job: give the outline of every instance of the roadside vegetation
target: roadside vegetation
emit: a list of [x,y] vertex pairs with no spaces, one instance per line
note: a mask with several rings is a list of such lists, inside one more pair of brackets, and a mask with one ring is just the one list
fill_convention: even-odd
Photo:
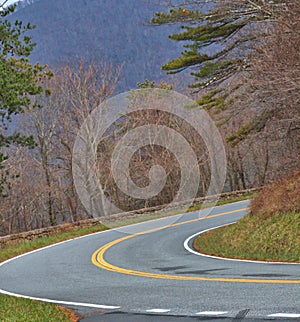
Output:
[[260,194],[255,197],[251,203],[251,212],[236,223],[231,225],[219,228],[200,235],[194,242],[194,248],[200,252],[207,254],[224,257],[272,261],[300,262],[300,170],[285,179],[277,181],[270,185],[265,187]]
[[0,322],[7,322],[16,321],[20,322],[31,321],[64,322],[73,322],[78,321],[78,318],[72,310],[62,307],[47,303],[34,301],[26,299],[11,297],[12,296],[0,295]]

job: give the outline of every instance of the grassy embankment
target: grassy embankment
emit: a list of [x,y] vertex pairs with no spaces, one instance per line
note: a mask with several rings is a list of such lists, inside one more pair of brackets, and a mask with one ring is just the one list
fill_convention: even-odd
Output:
[[[51,304],[3,295],[0,295],[0,322],[23,321],[34,321],[38,322],[42,321],[53,322],[77,321],[78,319],[73,312],[62,307]],[[15,256],[46,246],[62,241],[100,231],[107,229],[107,227],[100,225],[78,229],[49,236],[26,242],[21,242],[15,245],[4,247],[0,252],[0,263]],[[177,214],[181,212],[179,210],[168,213],[149,215],[115,223],[113,226],[117,227],[140,222]],[[252,195],[245,195],[240,197],[219,201],[218,205],[224,204],[247,199],[252,197]],[[194,211],[200,209],[200,206],[194,206],[189,209],[189,211]]]
[[274,261],[300,262],[300,171],[298,171],[287,178],[283,179],[265,187],[260,194],[253,199],[250,206],[251,212],[236,223],[231,225],[219,228],[200,235],[194,242],[194,248],[203,253],[217,256],[235,258]]
[[73,311],[62,307],[47,303],[34,301],[26,299],[11,297],[12,296],[0,295],[0,321],[3,322],[32,322],[34,321],[39,322],[43,321],[48,322],[73,322],[78,321],[78,318]]

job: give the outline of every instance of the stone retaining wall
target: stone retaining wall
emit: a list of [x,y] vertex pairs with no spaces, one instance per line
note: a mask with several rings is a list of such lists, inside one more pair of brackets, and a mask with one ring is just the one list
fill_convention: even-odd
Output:
[[[28,241],[36,239],[42,237],[56,234],[61,232],[65,232],[70,231],[75,229],[73,228],[82,228],[89,227],[100,224],[106,225],[119,221],[126,220],[162,212],[164,211],[165,205],[154,207],[141,209],[133,211],[116,214],[105,217],[96,218],[83,220],[77,222],[61,224],[61,225],[44,228],[34,230],[17,234],[8,235],[6,236],[0,237],[0,249],[6,246],[18,243],[22,241]],[[237,197],[246,195],[252,193],[258,192],[261,188],[255,188],[246,190],[224,193],[219,196],[213,196],[202,198],[198,198],[193,201],[193,205],[197,205],[201,204],[205,200],[214,200],[218,198],[220,200],[226,200]],[[180,203],[174,204],[174,207],[167,209],[167,212],[172,211],[179,210],[187,204],[192,204],[190,203],[184,203]]]

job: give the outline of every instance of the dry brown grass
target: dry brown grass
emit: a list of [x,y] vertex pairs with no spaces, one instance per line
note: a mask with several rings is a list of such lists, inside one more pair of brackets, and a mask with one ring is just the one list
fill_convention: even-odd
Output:
[[260,217],[262,219],[266,219],[275,214],[280,213],[296,212],[300,212],[300,169],[291,175],[287,177],[277,181],[263,188],[260,194],[259,194],[252,200],[251,205],[251,215]]

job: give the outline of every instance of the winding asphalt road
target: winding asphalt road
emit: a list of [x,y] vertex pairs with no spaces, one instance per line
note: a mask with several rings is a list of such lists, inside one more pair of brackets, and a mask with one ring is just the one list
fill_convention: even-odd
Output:
[[[62,304],[75,308],[78,313],[86,316],[85,321],[178,321],[185,321],[205,319],[244,320],[273,319],[300,320],[300,264],[259,263],[225,260],[195,255],[190,249],[193,238],[187,239],[198,232],[218,226],[234,222],[247,213],[248,201],[212,208],[209,213],[198,212],[152,221],[94,234],[58,244],[16,258],[0,265],[0,293],[16,294]],[[100,315],[95,315],[96,310]]]

